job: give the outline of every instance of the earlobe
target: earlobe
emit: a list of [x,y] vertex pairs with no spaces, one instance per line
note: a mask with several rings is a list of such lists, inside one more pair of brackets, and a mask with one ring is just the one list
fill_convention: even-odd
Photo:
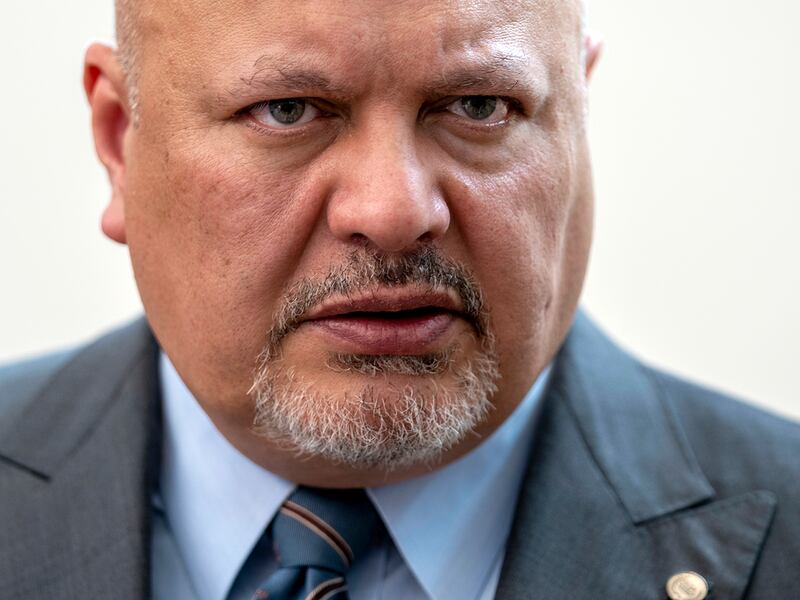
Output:
[[97,154],[107,171],[112,190],[111,199],[102,216],[102,230],[109,238],[120,243],[126,243],[124,214],[126,166],[125,138],[130,126],[129,111],[125,78],[120,65],[112,48],[99,44],[92,44],[86,52],[83,81],[92,116],[92,128]]
[[602,52],[604,44],[602,39],[597,34],[587,34],[584,41],[585,61],[585,76],[587,83],[591,78],[592,74],[594,70]]
[[120,197],[113,191],[111,200],[104,210],[101,220],[101,228],[104,234],[112,240],[121,244],[126,244],[125,218],[124,213],[124,203]]

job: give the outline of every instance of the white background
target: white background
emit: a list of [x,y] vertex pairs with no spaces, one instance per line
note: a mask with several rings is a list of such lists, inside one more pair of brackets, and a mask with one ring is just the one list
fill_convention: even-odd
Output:
[[[590,134],[595,162],[597,201],[596,239],[583,304],[615,337],[648,361],[744,397],[781,413],[800,418],[800,393],[796,388],[800,314],[798,158],[800,87],[798,72],[800,3],[789,0],[671,0],[591,0],[590,22],[606,38],[606,51],[592,85]],[[104,173],[95,160],[80,82],[83,49],[91,39],[113,39],[113,0],[5,2],[0,26],[0,169],[0,361],[83,340],[140,311],[125,249],[105,240],[99,232],[99,215],[109,193]]]

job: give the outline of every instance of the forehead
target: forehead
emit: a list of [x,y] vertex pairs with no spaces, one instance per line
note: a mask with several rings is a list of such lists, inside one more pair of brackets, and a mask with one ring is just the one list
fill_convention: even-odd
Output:
[[482,31],[510,25],[539,23],[546,28],[565,23],[580,15],[580,0],[291,0],[173,0],[168,3],[152,0],[138,0],[144,5],[139,14],[151,20],[171,25],[170,30],[173,34],[183,30],[205,30],[223,34],[222,27],[238,24],[260,29],[267,28],[288,34],[320,28],[355,27],[357,36],[364,31],[379,33],[423,28],[420,32],[463,30]]
[[434,70],[451,58],[550,58],[549,62],[571,58],[579,44],[580,20],[579,0],[291,0],[175,0],[169,3],[146,0],[148,4],[142,22],[144,53],[156,56],[178,75],[187,69],[210,74],[242,69],[244,65],[267,66],[271,60],[325,61],[329,69],[348,72],[354,76],[363,75],[373,81],[381,74],[389,78],[380,85],[390,85],[393,74]]

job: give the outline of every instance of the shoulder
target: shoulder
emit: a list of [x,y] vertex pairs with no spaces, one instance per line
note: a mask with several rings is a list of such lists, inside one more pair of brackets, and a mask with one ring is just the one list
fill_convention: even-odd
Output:
[[30,399],[36,397],[46,385],[71,359],[80,350],[76,349],[63,350],[32,358],[0,365],[0,422],[8,420],[18,413]]
[[800,436],[800,424],[776,415],[724,394],[659,371],[646,369],[663,393],[667,406],[674,410],[677,419],[702,470],[719,498],[740,496],[754,490],[770,492],[776,507],[769,535],[761,550],[759,563],[747,597],[760,598],[785,597],[786,574],[800,555]]
[[666,423],[681,446],[694,453],[700,466],[716,473],[722,488],[753,477],[765,481],[800,471],[800,425],[723,393],[652,367],[618,344],[595,324],[586,314],[580,311],[558,358],[566,375],[562,378],[571,395],[587,397],[593,406],[587,413],[587,421],[601,421],[605,436],[623,435],[632,448],[651,441],[652,428]]
[[787,480],[787,476],[800,477],[800,424],[758,408],[746,402],[703,386],[660,371],[644,367],[662,393],[675,414],[701,466],[714,481],[715,487],[728,488],[755,482],[788,487],[797,495],[797,484]]
[[102,335],[86,344],[0,365],[0,426],[13,422],[26,408],[53,385],[63,385],[63,378],[80,385],[82,380],[86,385],[120,369],[125,361],[130,363],[130,348],[142,345],[142,341],[150,338],[149,329],[144,319],[139,319]]

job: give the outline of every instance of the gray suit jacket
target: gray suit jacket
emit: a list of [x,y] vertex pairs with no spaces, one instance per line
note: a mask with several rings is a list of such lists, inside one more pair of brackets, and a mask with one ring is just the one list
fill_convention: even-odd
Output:
[[[497,594],[500,599],[534,598],[544,600],[665,599],[664,584],[672,574],[691,569],[712,581],[715,599],[800,599],[800,427],[645,367],[615,346],[580,313],[556,362],[518,507]],[[0,370],[0,597],[4,600],[146,598],[149,590],[150,494],[158,476],[160,441],[157,347],[145,322],[139,321],[80,350]]]

